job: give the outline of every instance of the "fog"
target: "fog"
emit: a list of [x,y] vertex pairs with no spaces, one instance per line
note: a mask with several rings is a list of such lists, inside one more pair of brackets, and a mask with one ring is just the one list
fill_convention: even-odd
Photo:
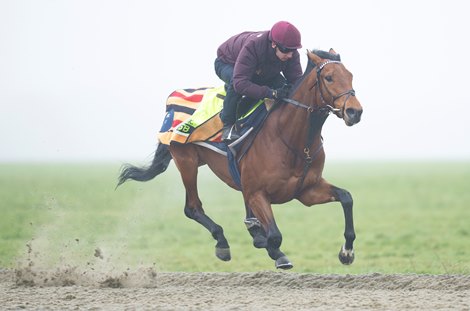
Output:
[[157,145],[157,134],[165,115],[165,99],[174,89],[222,85],[213,68],[217,47],[231,35],[246,30],[267,30],[278,20],[289,20],[301,31],[304,49],[300,50],[303,68],[306,64],[306,49],[334,49],[341,54],[343,63],[354,75],[353,85],[364,110],[362,121],[353,127],[347,127],[343,121],[331,115],[323,129],[325,149],[329,159],[348,160],[423,160],[470,160],[470,102],[468,73],[470,69],[468,30],[470,26],[468,4],[464,1],[366,1],[312,1],[295,3],[283,1],[167,1],[90,1],[0,0],[0,161],[123,161],[147,160]]

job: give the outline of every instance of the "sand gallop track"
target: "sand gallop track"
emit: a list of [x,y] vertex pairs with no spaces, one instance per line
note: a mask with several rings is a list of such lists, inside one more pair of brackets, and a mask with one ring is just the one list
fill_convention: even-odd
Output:
[[62,271],[44,272],[0,269],[0,305],[2,310],[35,310],[39,309],[56,310],[78,309],[95,310],[470,310],[470,275],[388,275],[378,274],[356,275],[327,275],[274,272],[242,273],[162,273],[149,269],[126,272],[117,277],[84,274],[72,269]]

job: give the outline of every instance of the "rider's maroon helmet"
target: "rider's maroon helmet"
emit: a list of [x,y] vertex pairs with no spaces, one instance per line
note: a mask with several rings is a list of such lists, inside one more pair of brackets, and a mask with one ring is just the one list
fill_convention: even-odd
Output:
[[286,48],[291,49],[298,49],[302,47],[301,42],[301,35],[299,31],[295,26],[290,23],[286,21],[279,21],[273,25],[270,34],[270,39]]

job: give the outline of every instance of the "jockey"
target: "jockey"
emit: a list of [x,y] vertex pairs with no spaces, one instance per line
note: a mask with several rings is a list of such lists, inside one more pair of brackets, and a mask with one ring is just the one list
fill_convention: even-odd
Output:
[[289,89],[288,85],[294,84],[303,74],[297,49],[301,48],[301,34],[295,26],[286,21],[279,21],[273,25],[270,31],[250,32],[243,32],[233,36],[219,46],[215,63],[215,71],[218,77],[225,82],[226,96],[224,100],[221,118],[224,124],[222,138],[226,142],[234,141],[240,137],[235,125],[237,108],[242,96],[257,101],[264,98],[281,99],[288,96]]

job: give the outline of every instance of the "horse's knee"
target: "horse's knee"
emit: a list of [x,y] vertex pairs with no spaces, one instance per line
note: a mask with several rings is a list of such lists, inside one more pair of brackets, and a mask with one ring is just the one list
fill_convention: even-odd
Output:
[[353,202],[353,200],[352,196],[349,191],[340,188],[334,187],[334,192],[337,199],[339,201],[343,204],[352,206]]

